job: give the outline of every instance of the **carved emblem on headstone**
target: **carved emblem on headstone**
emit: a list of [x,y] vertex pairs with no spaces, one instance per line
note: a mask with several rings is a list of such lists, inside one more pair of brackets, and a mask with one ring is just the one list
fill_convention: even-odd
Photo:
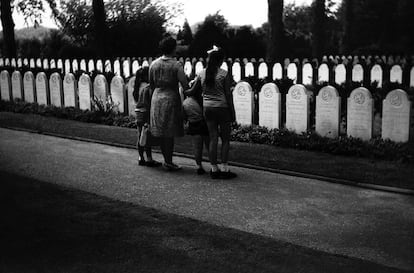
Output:
[[71,84],[73,81],[72,77],[71,76],[67,76],[69,77],[66,77],[65,81],[67,84]]
[[38,75],[37,79],[40,83],[40,81],[44,81],[45,80],[45,76],[43,74],[39,74],[41,75]]
[[2,80],[6,80],[6,76],[7,78],[6,74],[7,73],[1,73]]
[[17,81],[18,79],[18,75],[19,74],[15,73],[13,75],[13,80]]
[[394,94],[390,99],[390,104],[394,106],[398,107],[402,105],[402,100],[401,95],[397,93],[398,94]]
[[81,77],[81,84],[83,85],[87,85],[88,83],[88,81],[86,77]]
[[363,105],[361,104],[364,104],[365,100],[365,96],[362,92],[358,92],[354,95],[353,99],[355,103]]
[[28,73],[26,73],[25,76],[25,80],[27,81],[31,81],[32,79],[32,74]]
[[266,88],[264,91],[264,96],[267,98],[271,98],[273,97],[273,93],[271,89],[270,88]]
[[326,89],[322,91],[322,98],[325,102],[329,102],[332,101],[332,93],[328,90]]
[[53,75],[51,79],[53,84],[57,84],[58,82],[58,76],[57,75]]
[[299,89],[293,89],[291,93],[291,97],[295,100],[300,100],[301,98],[301,93]]
[[241,87],[239,87],[237,91],[240,96],[245,96],[247,91],[246,90],[242,85]]

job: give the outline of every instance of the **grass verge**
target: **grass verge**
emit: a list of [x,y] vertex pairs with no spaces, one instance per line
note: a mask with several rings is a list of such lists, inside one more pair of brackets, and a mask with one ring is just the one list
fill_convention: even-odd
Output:
[[1,180],[0,187],[0,211],[2,218],[0,225],[0,272],[20,272],[100,272],[183,272],[347,272],[404,272],[369,262],[314,250],[228,228],[221,227],[179,216],[160,212],[153,209],[113,200],[77,190],[58,186],[0,171]]
[[[273,169],[292,171],[357,182],[409,189],[414,189],[414,184],[412,180],[414,173],[413,165],[407,163],[364,158],[341,156],[318,152],[314,152],[277,147],[269,145],[232,142],[230,160],[241,163]],[[0,112],[0,126],[24,128],[42,132],[53,133],[130,145],[135,145],[136,139],[136,133],[134,129],[80,122],[30,114],[19,114],[7,112]],[[189,136],[176,139],[175,151],[191,155],[192,151],[191,140]]]

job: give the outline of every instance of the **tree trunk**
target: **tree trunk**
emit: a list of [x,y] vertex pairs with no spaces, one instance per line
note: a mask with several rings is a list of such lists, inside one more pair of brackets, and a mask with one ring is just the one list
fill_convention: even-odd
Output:
[[321,58],[324,53],[324,45],[326,17],[325,0],[314,0],[312,7],[313,18],[312,33],[312,53],[313,57],[317,58]]
[[280,61],[284,58],[284,35],[283,12],[283,6],[284,8],[283,0],[268,0],[268,18],[269,26],[267,58],[267,61],[271,62]]
[[12,16],[12,11],[10,3],[12,1],[8,0],[1,0],[0,5],[1,18],[3,30],[4,46],[4,53],[3,55],[7,57],[16,57],[16,46],[14,28],[14,22]]
[[107,46],[105,37],[106,31],[106,16],[104,4],[103,0],[93,0],[92,4],[94,16],[94,24],[96,35],[96,51],[100,57],[107,57],[106,54],[106,48]]

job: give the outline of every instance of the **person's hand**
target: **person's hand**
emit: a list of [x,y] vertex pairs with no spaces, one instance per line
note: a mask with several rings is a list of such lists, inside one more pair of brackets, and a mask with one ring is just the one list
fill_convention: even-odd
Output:
[[189,87],[192,87],[194,85],[195,81],[195,79],[191,80],[189,83]]

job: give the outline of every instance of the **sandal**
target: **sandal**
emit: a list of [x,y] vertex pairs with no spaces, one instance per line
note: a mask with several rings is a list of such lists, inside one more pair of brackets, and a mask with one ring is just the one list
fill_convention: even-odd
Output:
[[143,159],[139,160],[138,161],[138,165],[141,166],[146,166],[147,162]]

